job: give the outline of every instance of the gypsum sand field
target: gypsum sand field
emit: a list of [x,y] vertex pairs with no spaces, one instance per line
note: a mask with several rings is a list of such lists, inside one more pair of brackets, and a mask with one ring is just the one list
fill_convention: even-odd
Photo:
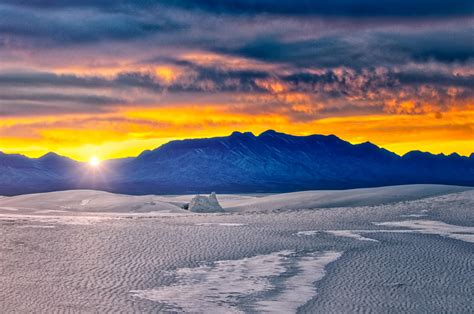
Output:
[[0,312],[101,311],[147,312],[170,311],[203,312],[375,312],[439,312],[468,313],[473,311],[474,191],[470,188],[433,185],[410,185],[379,188],[338,191],[312,191],[260,196],[217,195],[224,212],[216,214],[195,214],[181,208],[194,196],[127,196],[95,191],[69,191],[0,198]]

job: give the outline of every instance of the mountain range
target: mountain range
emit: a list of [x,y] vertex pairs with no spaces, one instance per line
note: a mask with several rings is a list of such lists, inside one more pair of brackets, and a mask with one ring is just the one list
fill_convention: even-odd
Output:
[[173,141],[152,150],[143,151],[138,157],[104,161],[96,170],[85,164],[50,152],[39,158],[29,158],[22,155],[0,153],[0,195],[12,195],[70,189],[95,189],[128,194],[161,194],[206,193],[212,191],[234,193],[284,192],[313,189],[341,189],[390,185],[424,183],[474,186],[474,153],[467,157],[456,154],[447,155],[413,151],[401,156],[368,142],[354,145],[333,135],[294,136],[269,130],[257,136],[249,132],[233,132],[231,136]]

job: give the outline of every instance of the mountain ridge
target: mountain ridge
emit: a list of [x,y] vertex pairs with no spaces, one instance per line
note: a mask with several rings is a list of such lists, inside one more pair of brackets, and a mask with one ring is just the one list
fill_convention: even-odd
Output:
[[317,135],[297,136],[268,130],[258,135],[248,132],[234,132],[229,136],[171,141],[152,150],[145,150],[136,157],[104,161],[100,169],[93,170],[86,164],[50,152],[38,158],[30,158],[16,154],[9,155],[0,152],[0,194],[9,195],[81,188],[92,188],[113,192],[134,194],[199,193],[206,193],[210,191],[243,193],[266,192],[284,192],[313,189],[341,189],[390,185],[423,183],[465,185],[474,186],[474,153],[467,157],[454,153],[449,155],[412,151],[401,156],[369,142],[352,144],[334,135]]

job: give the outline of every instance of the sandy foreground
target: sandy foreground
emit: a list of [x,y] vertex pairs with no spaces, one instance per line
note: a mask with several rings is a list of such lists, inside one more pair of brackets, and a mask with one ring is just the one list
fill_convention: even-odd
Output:
[[195,214],[181,208],[194,196],[131,196],[84,190],[0,197],[0,312],[40,312],[63,311],[82,312],[107,311],[142,312],[175,311],[206,313],[211,312],[309,312],[330,313],[353,312],[473,312],[474,278],[474,188],[436,185],[409,185],[390,187],[336,191],[313,191],[268,195],[218,195],[218,200],[226,212],[217,214]]

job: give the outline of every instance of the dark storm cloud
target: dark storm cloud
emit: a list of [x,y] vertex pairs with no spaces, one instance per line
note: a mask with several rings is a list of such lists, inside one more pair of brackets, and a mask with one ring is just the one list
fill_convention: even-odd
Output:
[[376,34],[373,46],[380,44],[387,52],[391,51],[401,54],[405,53],[409,58],[415,61],[428,61],[432,60],[442,62],[464,62],[470,59],[474,58],[474,27],[469,27],[448,31],[444,31],[417,33],[413,34],[407,33],[392,33]]
[[149,1],[111,0],[52,0],[2,0],[0,3],[7,3],[12,5],[16,5],[29,7],[44,8],[49,8],[47,9],[56,8],[79,7],[100,7],[109,8],[128,4],[132,4],[135,2],[138,4],[142,3],[151,2]]
[[[187,70],[193,73],[192,77],[184,82],[176,82],[174,85],[170,86],[170,90],[175,91],[209,91],[232,92],[261,92],[265,91],[256,83],[257,80],[271,78],[271,74],[263,71],[255,70],[246,70],[224,69],[216,67],[206,67],[187,62]],[[176,64],[180,64],[179,60]]]
[[217,13],[238,14],[260,14],[265,13],[287,15],[310,15],[364,17],[377,16],[405,16],[409,17],[432,16],[468,15],[474,12],[473,2],[469,0],[454,0],[450,1],[436,0],[387,0],[383,1],[373,0],[341,0],[325,1],[303,0],[238,0],[232,1],[210,0],[119,0],[60,0],[56,1],[42,0],[4,0],[3,3],[41,8],[56,8],[89,7],[112,10],[117,9],[135,10],[139,8],[152,8],[160,5],[181,7],[186,9],[206,11]]
[[0,87],[39,87],[43,86],[62,87],[96,88],[107,87],[111,85],[109,80],[106,80],[100,77],[93,76],[81,77],[74,75],[62,75],[46,72],[20,72],[18,73],[0,73]]
[[312,39],[296,41],[282,40],[278,38],[259,38],[249,43],[245,43],[240,47],[230,49],[225,47],[216,50],[221,52],[269,62],[288,63],[304,67],[327,67],[348,66],[357,68],[381,65],[388,65],[403,64],[411,61],[416,62],[437,61],[445,63],[464,62],[474,59],[474,28],[468,28],[445,31],[411,33],[407,32],[389,33],[366,33],[359,37],[350,36],[342,34]]
[[383,1],[375,0],[341,0],[325,1],[303,0],[241,0],[231,1],[209,0],[172,0],[167,2],[187,8],[206,10],[214,12],[239,13],[255,14],[266,13],[289,15],[318,15],[359,17],[378,16],[438,16],[461,15],[468,15],[474,13],[474,5],[472,1],[468,0],[456,0],[452,1],[436,0],[387,0]]
[[[304,72],[300,72],[285,76],[281,76],[280,79],[294,87],[295,91],[310,91],[311,87],[318,84],[331,84],[336,83],[342,85],[352,85],[354,81],[361,83],[357,88],[370,88],[374,89],[381,88],[395,88],[410,85],[414,86],[423,84],[441,87],[459,87],[473,89],[474,93],[474,75],[468,75],[464,76],[437,71],[416,70],[396,71],[396,72],[386,69],[378,74],[377,69],[367,69],[356,71],[352,69],[336,73],[334,70],[327,70],[320,74],[316,74]],[[343,87],[341,91],[346,90]]]
[[238,91],[264,91],[255,84],[255,80],[271,77],[269,73],[258,71],[223,70],[210,67],[203,67],[189,63],[185,63],[189,65],[187,71],[191,71],[190,75],[174,82],[170,84],[165,83],[153,74],[148,72],[122,72],[111,78],[98,76],[61,75],[47,72],[13,73],[0,73],[0,89],[5,88],[22,87],[27,88],[50,87],[62,87],[95,89],[114,88],[120,89],[125,88],[139,88],[149,90],[155,92],[161,92],[165,90],[177,92]]
[[407,71],[394,74],[393,73],[393,77],[397,79],[401,84],[414,85],[427,84],[425,85],[460,87],[467,88],[472,90],[474,95],[474,75],[463,76],[429,71]]
[[0,89],[0,116],[42,115],[53,114],[78,113],[105,112],[113,110],[115,105],[127,105],[129,101],[123,98],[95,94],[91,91],[80,93],[76,91],[72,91],[60,93],[46,92],[30,92],[38,86],[34,85],[28,85],[26,90],[21,88],[7,89]]
[[12,116],[57,115],[75,113],[101,113],[113,110],[113,108],[105,106],[98,106],[93,103],[86,103],[82,102],[78,103],[73,102],[71,103],[67,102],[59,103],[35,101],[6,101],[0,100],[0,116]]
[[[364,67],[375,64],[403,63],[409,60],[417,61],[436,60],[442,62],[464,62],[473,56],[472,22],[467,21],[464,26],[445,31],[438,26],[439,31],[409,31],[389,28],[381,32],[376,28],[386,23],[385,15],[422,17],[433,15],[445,16],[450,21],[460,20],[461,15],[468,17],[474,15],[474,2],[470,0],[457,0],[449,2],[435,0],[401,1],[389,0],[389,2],[369,0],[355,1],[344,0],[328,1],[245,1],[215,1],[211,0],[179,1],[35,1],[0,1],[0,49],[7,41],[14,42],[21,41],[32,49],[44,49],[112,41],[133,43],[147,48],[172,47],[191,50],[195,49],[227,53],[270,62],[281,62],[304,66],[318,66],[323,67],[346,66]],[[329,19],[304,30],[300,34],[304,39],[289,40],[294,34],[287,30],[286,23],[292,24],[295,29],[311,24],[311,19],[301,21],[294,15],[340,15],[347,25],[337,32],[331,31],[336,22]],[[360,16],[372,18],[369,25],[362,26],[354,18]],[[233,13],[243,12],[256,15],[251,17]],[[436,24],[440,21],[429,17],[427,22]],[[279,13],[278,17],[259,13]],[[359,33],[352,32],[351,23],[355,28]],[[404,24],[396,19],[395,25]],[[144,40],[137,44],[134,40]],[[215,14],[222,11],[226,14]]]
[[276,38],[259,38],[249,43],[245,43],[242,47],[234,49],[221,48],[217,51],[270,62],[289,63],[302,66],[312,66],[331,67],[345,65],[349,62],[361,62],[366,63],[365,51],[361,51],[358,46],[339,37],[333,36],[314,39],[290,42],[281,40]]
[[0,101],[40,101],[50,103],[56,102],[67,103],[85,103],[93,105],[123,104],[128,103],[125,99],[100,95],[91,95],[69,94],[45,93],[34,93],[16,92],[11,91],[6,93],[0,92]]
[[27,38],[35,46],[45,46],[54,42],[65,44],[75,44],[93,42],[104,40],[124,40],[144,37],[161,32],[182,30],[183,25],[179,25],[162,16],[152,17],[142,14],[133,15],[133,12],[99,12],[87,9],[47,11],[43,10],[34,10],[30,8],[23,8],[16,6],[4,6],[0,5],[0,36]]
[[[120,0],[46,1],[0,0],[0,65],[8,65],[7,60],[13,60],[11,67],[0,72],[0,97],[2,114],[84,112],[106,112],[113,109],[114,105],[129,106],[151,104],[156,96],[188,94],[226,98],[228,94],[249,95],[250,109],[258,111],[291,107],[290,97],[285,98],[284,93],[304,93],[312,104],[339,104],[322,108],[311,114],[288,109],[288,114],[298,119],[312,118],[318,114],[381,110],[390,98],[405,100],[409,97],[446,107],[474,96],[472,69],[474,62],[474,21],[474,2],[470,0],[456,0],[449,2],[435,0],[407,1],[343,0],[327,1],[251,0],[229,1],[200,0],[142,1]],[[170,79],[159,75],[159,66],[170,67]],[[68,69],[79,69],[78,73],[97,73],[93,75],[56,74],[52,72],[66,73]],[[464,74],[455,74],[458,68],[467,69]],[[131,98],[122,98],[129,91]],[[365,110],[362,101],[369,104]],[[210,60],[217,55],[218,61]]]

